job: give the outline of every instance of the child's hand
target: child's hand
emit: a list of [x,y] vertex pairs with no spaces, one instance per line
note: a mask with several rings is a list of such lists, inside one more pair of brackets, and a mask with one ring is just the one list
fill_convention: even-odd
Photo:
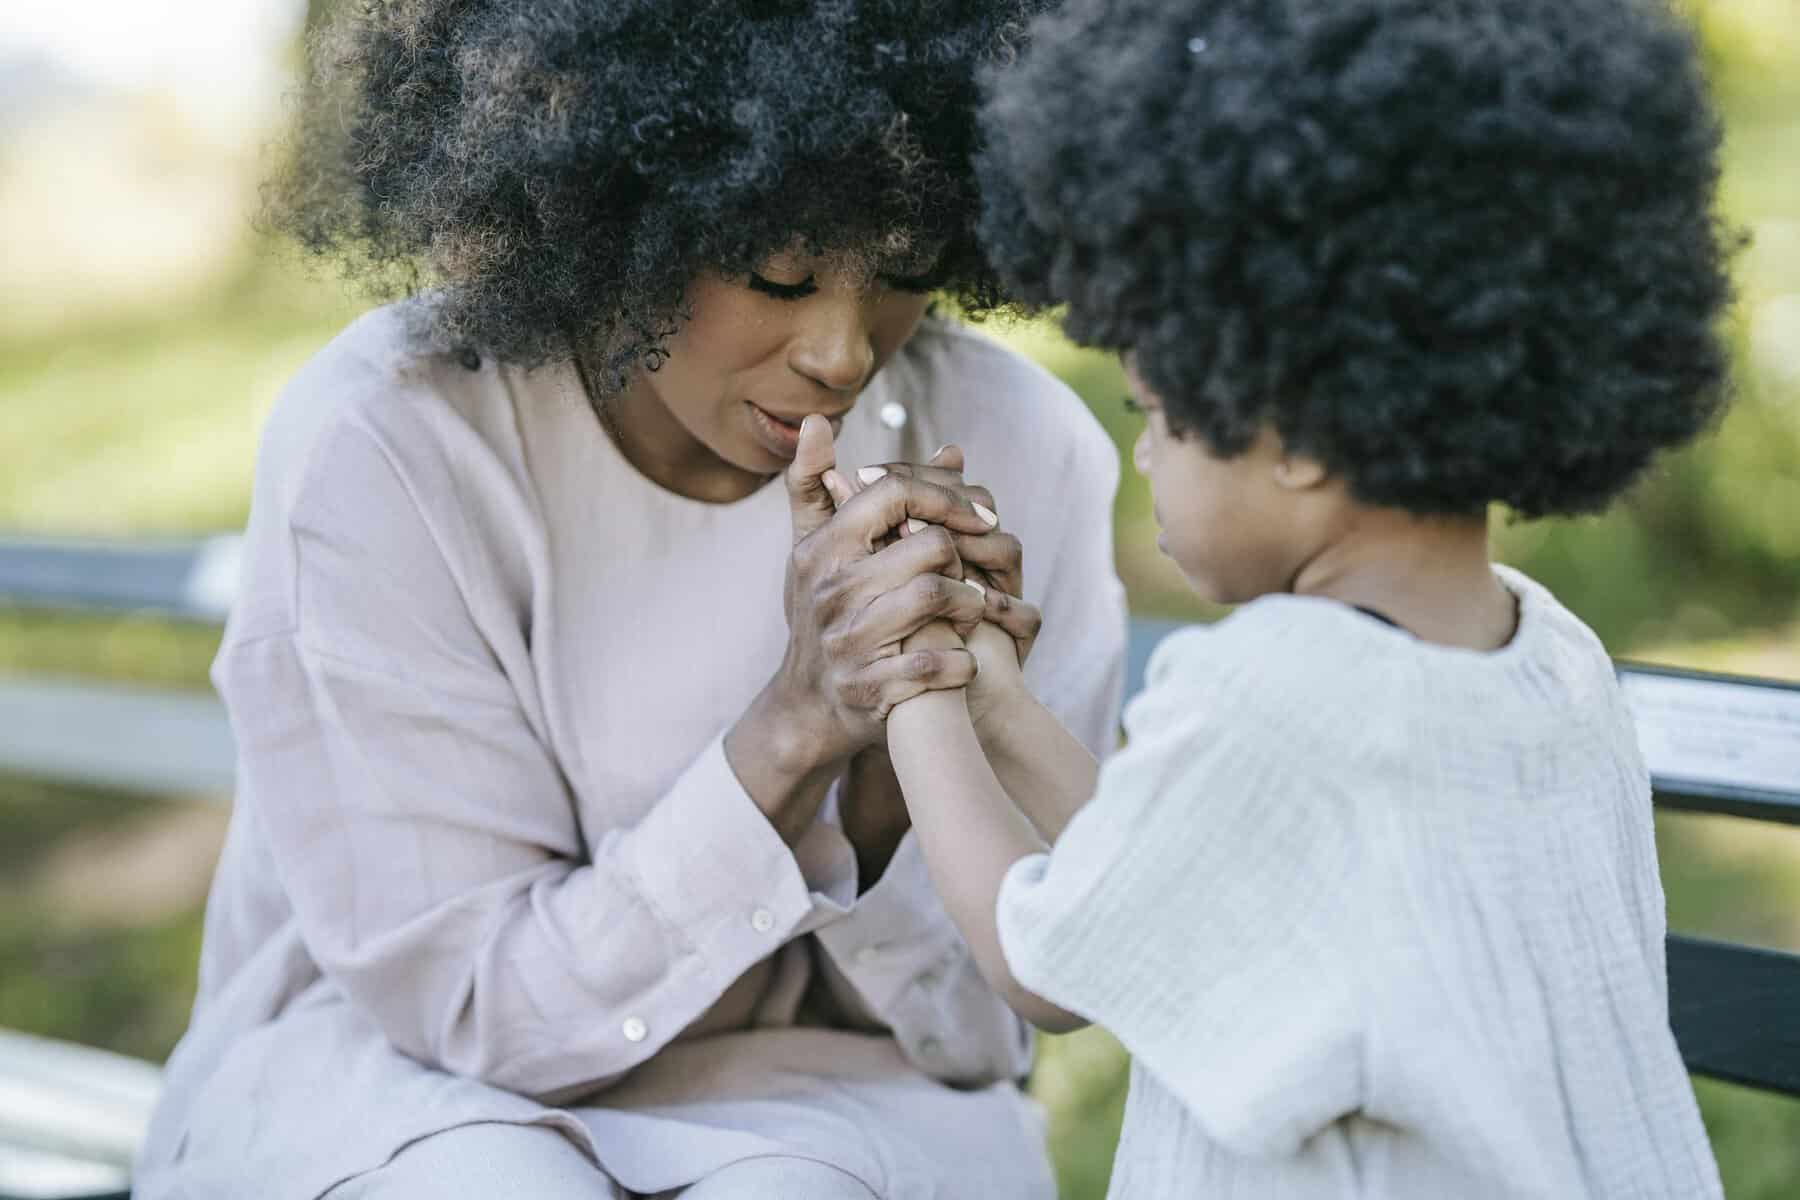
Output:
[[900,645],[903,654],[924,650],[960,649],[965,648],[966,642],[947,621],[935,621],[904,640]]
[[[1016,538],[997,529],[990,536],[957,538],[966,579],[981,589],[985,599],[985,619],[963,637],[943,622],[927,637],[925,631],[902,643],[902,650],[947,649],[966,645],[976,658],[980,673],[967,689],[968,706],[979,731],[984,720],[1025,690],[1020,667],[1030,652],[1043,621],[1039,610],[1016,595],[1022,580],[1022,548]],[[991,507],[994,497],[984,489],[972,488],[962,480],[963,456],[959,447],[948,445],[922,467],[893,463],[857,472],[854,477],[833,469],[823,479],[835,503],[840,507],[871,481],[888,472],[916,475],[964,492]],[[894,536],[905,536],[907,529],[897,529]]]
[[970,715],[979,735],[985,722],[1025,691],[1021,665],[1019,643],[1008,633],[990,620],[983,620],[963,642],[977,660],[977,677],[966,686],[966,694]]

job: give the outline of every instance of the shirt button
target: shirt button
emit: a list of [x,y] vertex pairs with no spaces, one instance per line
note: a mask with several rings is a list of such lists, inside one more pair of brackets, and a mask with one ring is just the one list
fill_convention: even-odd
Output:
[[753,929],[759,933],[769,933],[775,925],[775,919],[773,914],[765,908],[757,908],[751,916],[750,922]]
[[855,961],[860,965],[870,965],[880,960],[883,955],[883,948],[878,945],[868,945],[859,949],[855,955]]
[[630,1017],[623,1022],[622,1031],[624,1038],[633,1043],[643,1042],[648,1036],[648,1027],[645,1021],[637,1017]]
[[928,1059],[934,1059],[938,1057],[942,1049],[941,1040],[934,1036],[927,1036],[920,1041],[918,1049],[921,1056]]

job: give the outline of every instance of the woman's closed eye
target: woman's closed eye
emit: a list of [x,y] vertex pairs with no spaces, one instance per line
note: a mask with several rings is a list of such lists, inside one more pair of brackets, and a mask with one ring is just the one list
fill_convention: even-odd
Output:
[[811,275],[796,283],[784,283],[769,279],[752,270],[748,277],[748,285],[751,289],[781,300],[793,301],[808,297],[819,291],[815,276]]
[[[816,275],[811,275],[793,284],[770,279],[752,270],[748,276],[748,286],[753,290],[779,300],[794,301],[810,297],[819,291]],[[886,274],[879,277],[881,284],[888,289],[922,295],[931,294],[942,285],[936,271],[928,274],[905,276]]]

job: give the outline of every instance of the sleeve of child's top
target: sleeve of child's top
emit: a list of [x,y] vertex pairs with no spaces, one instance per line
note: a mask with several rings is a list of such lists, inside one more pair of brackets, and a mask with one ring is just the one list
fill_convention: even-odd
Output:
[[292,623],[228,645],[215,672],[238,738],[246,803],[253,803],[312,958],[404,1053],[446,1070],[540,1097],[611,1082],[657,1052],[753,965],[811,926],[823,902],[789,849],[738,783],[716,738],[634,826],[582,832],[565,778],[471,614],[469,596],[380,445],[353,429],[333,435],[315,457],[329,459],[329,476],[300,489],[283,535],[255,553],[292,558]]
[[1014,975],[1030,990],[1111,1030],[1148,1071],[1179,1097],[1210,1138],[1244,1155],[1283,1154],[1360,1103],[1362,1045],[1354,914],[1359,859],[1356,824],[1347,800],[1297,766],[1296,729],[1247,701],[1255,672],[1191,688],[1165,680],[1135,702],[1126,719],[1131,744],[1104,766],[1096,797],[1073,821],[1050,853],[1020,860],[1005,879],[997,906],[1000,941]]

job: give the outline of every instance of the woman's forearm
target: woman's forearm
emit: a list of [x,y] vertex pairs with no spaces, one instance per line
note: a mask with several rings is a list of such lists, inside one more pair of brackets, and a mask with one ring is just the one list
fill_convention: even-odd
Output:
[[1048,1031],[1067,1031],[1086,1022],[1028,991],[1012,976],[999,942],[995,905],[1006,873],[1019,859],[1045,849],[1045,842],[1008,796],[989,764],[970,722],[964,695],[959,691],[928,692],[897,707],[888,718],[889,749],[936,891],[990,984],[1023,1018]]
[[792,716],[792,709],[767,690],[755,700],[725,736],[723,747],[727,762],[747,794],[789,846],[795,845],[814,821],[833,780],[841,771],[843,763],[828,759],[819,749],[822,739],[810,736]]
[[1075,813],[1095,794],[1099,764],[1087,747],[1064,727],[1055,715],[1024,688],[1022,681],[984,715],[977,730],[981,748],[1001,786],[1046,841],[1054,843]]

